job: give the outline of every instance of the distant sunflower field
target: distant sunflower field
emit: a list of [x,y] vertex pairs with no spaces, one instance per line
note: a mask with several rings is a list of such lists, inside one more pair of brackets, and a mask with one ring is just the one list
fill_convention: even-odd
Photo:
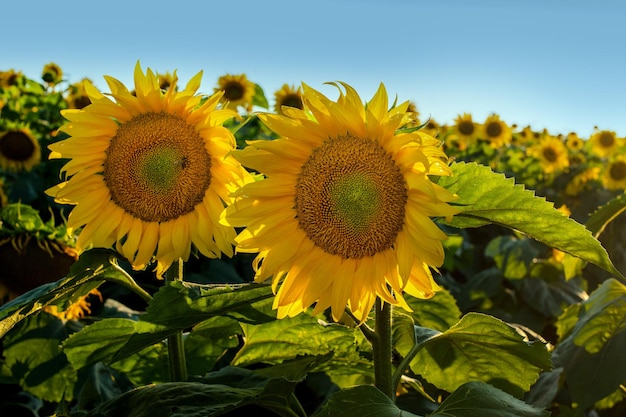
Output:
[[270,97],[243,73],[218,76],[211,92],[201,92],[202,72],[182,81],[175,72],[155,72],[136,63],[131,86],[105,74],[107,89],[100,91],[89,79],[67,80],[57,63],[46,64],[38,81],[12,68],[0,73],[0,416],[127,416],[434,417],[517,416],[616,417],[626,415],[626,277],[625,228],[626,140],[608,127],[598,128],[588,137],[510,124],[493,113],[482,121],[465,112],[447,125],[421,116],[414,101],[394,102],[383,84],[366,100],[348,82],[329,82],[338,95],[331,99],[314,86],[285,84]]

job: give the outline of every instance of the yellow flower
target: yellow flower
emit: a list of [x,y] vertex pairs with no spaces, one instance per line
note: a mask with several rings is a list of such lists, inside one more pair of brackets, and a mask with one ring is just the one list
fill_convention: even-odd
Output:
[[589,142],[591,147],[594,154],[600,157],[609,157],[620,147],[621,143],[621,139],[619,139],[614,131],[604,130],[600,130],[602,131],[597,131],[589,137]]
[[282,106],[293,107],[299,109],[303,109],[302,94],[301,87],[299,86],[296,88],[285,83],[281,88],[275,92],[275,112],[282,114]]
[[239,106],[243,107],[248,111],[252,111],[252,102],[255,92],[255,84],[248,80],[246,74],[234,75],[227,74],[218,78],[218,86],[215,90],[215,92],[223,91],[223,101],[229,109],[235,109]]
[[572,151],[581,151],[584,146],[584,142],[575,132],[571,132],[567,134],[566,138],[566,142],[567,148],[571,150]]
[[528,153],[538,159],[545,173],[552,173],[561,171],[569,166],[568,150],[562,140],[557,137],[547,134],[539,142],[539,143],[529,148]]
[[406,113],[408,101],[388,111],[388,95],[383,84],[365,106],[355,90],[347,84],[334,84],[341,94],[336,103],[307,85],[303,85],[305,110],[284,109],[286,115],[260,114],[260,119],[281,138],[271,141],[253,141],[246,149],[235,152],[235,157],[244,165],[266,175],[265,179],[244,186],[237,194],[238,199],[225,210],[223,222],[232,226],[247,226],[237,237],[238,252],[259,253],[254,263],[257,281],[272,280],[278,317],[294,316],[316,302],[314,315],[330,307],[334,319],[338,321],[347,305],[359,320],[365,320],[377,297],[408,309],[402,291],[421,298],[429,298],[438,288],[428,267],[441,266],[444,256],[441,241],[447,237],[430,218],[438,216],[450,217],[458,211],[447,203],[456,197],[430,180],[428,175],[451,175],[447,160],[436,139],[419,131],[401,133],[396,131],[413,117]]
[[23,76],[21,71],[16,71],[13,69],[6,71],[0,71],[0,88],[4,88],[12,86],[16,84],[18,79]]
[[131,262],[134,268],[142,269],[155,257],[159,277],[178,258],[188,259],[193,244],[204,256],[217,257],[222,253],[232,255],[235,231],[218,223],[220,213],[231,200],[230,194],[250,177],[240,164],[228,155],[235,146],[234,136],[221,124],[237,114],[231,110],[216,108],[223,94],[217,93],[205,100],[196,93],[201,81],[201,72],[192,78],[182,92],[176,92],[176,75],[170,88],[165,92],[160,89],[158,77],[150,69],[144,74],[138,62],[134,72],[135,96],[117,79],[105,76],[114,101],[105,96],[88,82],[85,87],[92,104],[81,110],[64,110],[63,115],[70,121],[59,129],[72,137],[50,145],[51,158],[71,158],[62,171],[70,179],[47,191],[61,204],[77,204],[68,217],[68,227],[75,229],[82,228],[76,246],[81,251],[89,247],[109,247],[113,246]]
[[490,146],[496,148],[503,147],[511,143],[512,135],[511,131],[508,125],[503,121],[502,121],[498,115],[494,114],[488,116],[482,126],[482,137],[489,142]]
[[55,63],[51,62],[51,63],[45,65],[42,72],[42,78],[48,85],[53,86],[62,82],[63,72],[59,65]]
[[68,108],[73,109],[80,109],[85,107],[90,104],[90,100],[86,93],[84,84],[87,82],[90,83],[92,82],[87,78],[85,78],[80,81],[76,83],[72,84],[68,88],[68,93],[66,99],[68,103]]
[[478,136],[479,127],[472,119],[471,114],[465,113],[462,115],[458,115],[455,120],[455,124],[453,127],[453,133],[457,146],[460,150],[464,150],[475,142]]
[[0,132],[0,168],[9,171],[29,171],[41,161],[41,149],[38,141],[28,127],[22,127]]
[[585,187],[588,183],[597,180],[599,177],[600,171],[600,167],[592,167],[587,169],[573,177],[567,185],[565,189],[565,194],[571,196],[575,196],[581,193]]
[[175,83],[173,82],[175,77],[175,75],[174,75],[168,71],[169,72],[163,73],[157,73],[158,80],[160,89],[165,90],[166,90]]
[[602,179],[603,184],[607,189],[612,190],[619,190],[626,189],[626,156],[622,155],[616,157],[605,167]]

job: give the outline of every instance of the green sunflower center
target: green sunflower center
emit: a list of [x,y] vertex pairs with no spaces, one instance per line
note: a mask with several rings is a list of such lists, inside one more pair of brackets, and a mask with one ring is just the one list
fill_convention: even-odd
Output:
[[626,177],[626,162],[620,161],[618,161],[610,165],[609,174],[610,176],[613,180],[618,181],[624,180]]
[[352,137],[349,135],[330,139],[316,149],[302,167],[296,184],[295,207],[299,224],[313,243],[327,253],[347,258],[363,258],[391,248],[404,223],[405,209],[408,196],[404,177],[393,159],[377,141]]
[[196,205],[202,202],[211,180],[210,168],[211,164],[210,156],[206,150],[204,140],[187,121],[175,115],[163,112],[140,114],[120,126],[108,149],[104,165],[104,178],[112,199],[116,204],[135,217],[147,222],[165,222],[179,217],[193,211]]
[[487,124],[485,129],[487,136],[493,138],[497,137],[502,133],[503,129],[500,123],[495,121],[492,121]]
[[552,163],[556,161],[558,157],[558,154],[556,150],[552,147],[548,146],[549,147],[544,147],[542,151],[542,154],[545,160]]
[[464,120],[458,124],[458,132],[462,134],[468,136],[472,135],[475,129],[474,123],[472,121]]
[[0,139],[0,153],[7,159],[13,161],[25,161],[32,157],[35,150],[36,149],[32,139],[22,131],[17,130],[15,131],[10,131],[4,134]]
[[241,99],[244,95],[245,89],[243,85],[239,82],[235,81],[231,81],[226,84],[223,89],[224,91],[224,98],[230,101],[236,101]]

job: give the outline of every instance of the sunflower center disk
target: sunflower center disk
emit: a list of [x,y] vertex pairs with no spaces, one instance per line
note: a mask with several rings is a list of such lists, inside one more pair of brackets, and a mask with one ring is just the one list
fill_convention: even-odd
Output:
[[143,113],[120,126],[108,149],[104,165],[104,179],[113,201],[124,210],[135,217],[147,222],[165,222],[191,212],[203,199],[211,180],[210,170],[211,166],[210,156],[204,147],[204,139],[183,119],[170,113]]
[[12,161],[27,161],[33,154],[35,147],[30,138],[24,133],[20,131],[10,131],[4,135],[4,136],[0,142],[0,152]]
[[548,147],[543,150],[543,155],[545,159],[549,162],[554,162],[558,159],[558,155],[555,149],[551,148],[552,147]]
[[613,180],[623,180],[626,176],[626,163],[619,161],[612,165],[609,171],[609,174]]
[[323,145],[315,149],[310,157],[302,167],[296,186],[295,207],[299,224],[313,243],[328,254],[357,259],[374,255],[391,247],[403,226],[407,193],[404,177],[392,158],[379,143],[373,140],[345,136],[327,140]]

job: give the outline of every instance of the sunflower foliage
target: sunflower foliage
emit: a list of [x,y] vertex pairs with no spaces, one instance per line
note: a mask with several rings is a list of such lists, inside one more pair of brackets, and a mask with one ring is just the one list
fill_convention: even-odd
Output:
[[[446,127],[431,120],[404,128],[409,133],[416,127],[442,140],[452,176],[430,177],[433,182],[458,197],[452,202],[457,214],[433,219],[445,235],[445,260],[434,276],[441,289],[425,300],[405,294],[406,308],[393,308],[392,336],[394,399],[375,388],[374,358],[366,329],[375,327],[373,311],[359,324],[350,315],[311,310],[277,319],[274,290],[270,284],[254,282],[254,254],[240,253],[209,258],[192,246],[190,259],[183,264],[183,280],[159,280],[150,268],[138,269],[113,248],[86,249],[65,273],[26,289],[0,306],[0,415],[115,416],[220,416],[349,417],[362,415],[415,417],[526,416],[614,417],[626,414],[626,363],[621,359],[626,341],[626,259],[623,253],[626,174],[623,143],[613,132],[599,130],[584,140],[569,131],[565,136],[510,126],[494,115],[478,124],[466,113]],[[83,84],[64,81],[61,73],[50,66],[39,83],[13,70],[0,73],[1,130],[27,126],[42,146],[40,162],[24,171],[1,170],[7,207],[2,211],[1,248],[23,232],[71,245],[74,239],[64,226],[67,209],[44,194],[59,176],[62,163],[48,159],[48,145],[62,140],[60,109],[77,108]],[[261,87],[254,83],[253,102],[240,104],[241,117],[225,122],[240,150],[254,140],[273,141],[279,138],[247,106],[271,107]],[[182,335],[187,377],[183,382],[171,380],[170,348],[175,335]],[[58,315],[78,302],[83,310],[77,318]],[[10,279],[7,257],[0,266],[0,283]],[[171,84],[171,74],[161,74],[162,89]],[[297,93],[287,86],[275,95]]]

